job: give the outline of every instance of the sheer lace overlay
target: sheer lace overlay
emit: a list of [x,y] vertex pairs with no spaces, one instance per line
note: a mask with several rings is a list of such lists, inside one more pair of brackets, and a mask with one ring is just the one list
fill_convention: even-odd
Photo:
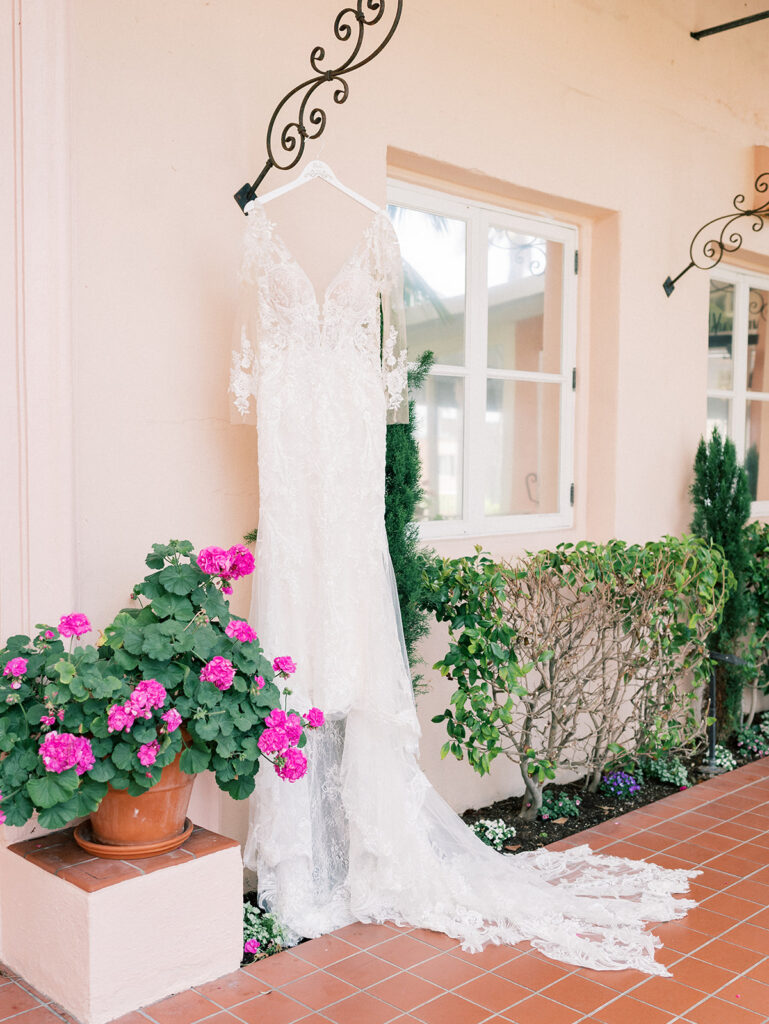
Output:
[[309,774],[298,783],[284,783],[268,768],[258,774],[245,862],[258,871],[261,898],[296,937],[320,935],[354,921],[395,921],[445,932],[473,951],[488,943],[529,942],[554,959],[595,969],[636,969],[661,976],[669,972],[653,958],[660,941],[645,928],[646,923],[681,918],[694,903],[673,896],[686,891],[692,872],[593,854],[588,847],[505,856],[484,845],[432,788],[417,764],[419,731],[383,520],[386,422],[408,416],[400,254],[393,230],[384,212],[377,214],[319,303],[309,279],[285,247],[258,202],[250,207],[242,272],[243,319],[229,386],[237,412],[244,414],[255,396],[259,439],[260,515],[252,618],[266,647],[277,655],[290,654],[298,665],[291,701],[302,712],[314,704],[327,712],[327,725],[308,737]]

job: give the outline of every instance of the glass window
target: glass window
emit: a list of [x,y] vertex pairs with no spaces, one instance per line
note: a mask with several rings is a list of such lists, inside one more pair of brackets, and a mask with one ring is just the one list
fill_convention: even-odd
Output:
[[738,457],[745,467],[754,504],[753,514],[769,514],[769,366],[767,362],[767,318],[769,314],[769,280],[746,271],[720,267],[710,282],[708,362],[707,431],[711,432],[714,427],[734,441]]
[[410,359],[432,350],[436,359],[425,386],[415,398],[424,497],[419,512],[425,537],[526,530],[570,525],[571,518],[574,352],[576,325],[576,229],[413,186],[392,184],[388,209],[401,246]]

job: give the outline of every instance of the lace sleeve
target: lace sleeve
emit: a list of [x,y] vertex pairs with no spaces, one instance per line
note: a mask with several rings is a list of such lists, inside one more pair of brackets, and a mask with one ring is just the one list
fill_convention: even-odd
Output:
[[409,408],[407,382],[407,341],[403,292],[403,273],[401,255],[396,235],[388,218],[380,254],[382,265],[382,302],[383,324],[382,372],[387,411],[387,424],[409,423]]
[[232,423],[243,424],[256,424],[256,418],[252,396],[256,399],[257,369],[257,334],[254,304],[255,289],[252,271],[254,260],[247,246],[240,274],[239,293],[232,340],[233,344],[229,379],[230,409],[230,419]]

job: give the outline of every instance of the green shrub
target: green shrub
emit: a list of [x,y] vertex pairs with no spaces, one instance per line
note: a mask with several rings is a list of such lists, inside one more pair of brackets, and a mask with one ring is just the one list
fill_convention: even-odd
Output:
[[540,817],[544,820],[566,817],[579,818],[581,798],[573,798],[563,792],[558,793],[546,788],[543,794],[543,799],[540,811]]
[[[519,765],[526,790],[521,815],[533,819],[541,807],[543,787],[561,767],[589,774],[591,787],[597,790],[604,767],[624,757],[626,750],[681,749],[689,745],[701,728],[696,712],[697,688],[709,675],[705,641],[717,623],[733,581],[721,551],[695,537],[668,538],[644,545],[628,545],[623,542],[562,544],[556,550],[527,555],[515,564],[497,563],[477,548],[474,557],[430,562],[425,571],[426,603],[449,628],[449,651],[435,667],[456,684],[449,707],[432,721],[444,722],[448,736],[440,755],[466,756],[473,769],[484,775],[495,757],[503,755]],[[683,693],[678,680],[688,671],[695,687]],[[623,712],[628,700],[633,704],[630,718]]]
[[[694,509],[691,527],[693,533],[721,547],[727,559],[736,583],[725,605],[721,622],[709,640],[710,649],[743,657],[750,620],[750,603],[747,592],[747,575],[750,556],[747,537],[744,528],[750,514],[750,493],[747,475],[737,462],[735,446],[730,439],[723,439],[715,427],[709,441],[700,440],[694,463],[694,480],[690,491]],[[716,668],[718,729],[723,737],[729,736],[740,723],[743,684],[751,676],[739,667],[720,664]]]

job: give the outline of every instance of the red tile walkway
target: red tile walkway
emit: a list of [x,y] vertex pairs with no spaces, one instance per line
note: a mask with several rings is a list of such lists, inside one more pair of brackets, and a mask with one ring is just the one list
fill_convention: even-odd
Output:
[[[595,972],[553,962],[526,947],[489,947],[479,954],[464,953],[455,941],[437,933],[379,925],[353,925],[240,970],[217,981],[171,997],[120,1019],[120,1024],[278,1024],[385,1024],[412,1021],[421,1024],[755,1024],[769,1021],[769,757],[553,845],[556,849],[588,841],[593,849],[626,857],[649,858],[662,865],[704,868],[691,890],[700,903],[685,919],[655,928],[665,947],[657,955],[672,970],[673,978],[651,978],[637,972]],[[0,967],[0,1024],[58,1024],[68,1016]]]

